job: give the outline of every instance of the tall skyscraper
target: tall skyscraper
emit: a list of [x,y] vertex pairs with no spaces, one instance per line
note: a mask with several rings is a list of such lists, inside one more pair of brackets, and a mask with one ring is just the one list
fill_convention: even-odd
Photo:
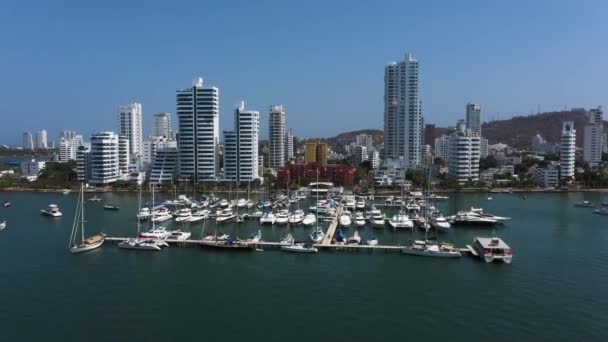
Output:
[[219,170],[218,155],[219,133],[219,89],[215,87],[203,88],[203,79],[199,77],[194,82],[192,87],[177,91],[176,99],[177,107],[176,111],[178,119],[178,156],[179,178],[188,179],[195,182],[217,179]]
[[419,62],[408,53],[403,61],[390,63],[385,67],[384,124],[384,130],[385,140],[384,144],[385,158],[395,160],[402,158],[404,167],[414,167],[421,164],[422,127],[423,123],[421,104],[419,93]]
[[34,149],[34,141],[33,136],[31,132],[24,132],[23,135],[22,145],[23,149],[32,150]]
[[118,149],[119,171],[121,176],[125,176],[129,174],[130,151],[130,143],[129,139],[125,136],[119,136],[118,143]]
[[83,144],[83,139],[82,135],[78,135],[71,131],[63,131],[66,132],[70,132],[73,134],[62,134],[59,145],[59,162],[66,162],[72,160],[76,160],[78,148]]
[[574,176],[575,165],[576,135],[576,131],[574,128],[574,121],[564,121],[561,135],[560,154],[560,179],[572,179]]
[[173,134],[171,124],[171,114],[166,112],[161,112],[163,113],[158,113],[154,114],[154,128],[153,135],[157,137],[163,137],[172,138]]
[[294,159],[294,136],[291,129],[287,129],[285,133],[285,140],[284,144],[285,150],[284,155],[285,153],[285,161],[288,162]]
[[234,131],[224,131],[224,179],[236,181],[251,181],[258,178],[258,169],[259,153],[258,149],[259,135],[259,111],[245,110],[245,104],[242,102],[235,110],[234,126]]
[[77,177],[78,181],[84,182],[88,182],[91,176],[91,168],[90,151],[90,147],[84,146],[79,146],[77,150],[76,157],[77,173]]
[[269,112],[269,168],[277,168],[285,166],[285,144],[286,140],[285,135],[286,135],[285,126],[285,112],[282,105],[271,105]]
[[45,130],[40,130],[42,131],[38,131],[36,135],[36,148],[39,149],[46,149],[48,148],[47,131]]
[[143,140],[142,113],[142,107],[141,103],[133,102],[119,108],[119,120],[120,130],[119,135],[126,137],[130,143],[130,153],[135,156],[141,156],[142,152]]
[[461,185],[469,181],[476,182],[479,180],[480,143],[480,136],[476,133],[466,127],[464,120],[459,120],[455,131],[451,133],[448,139],[448,173],[449,177],[455,180]]
[[89,182],[93,184],[107,184],[117,181],[119,176],[119,136],[113,132],[101,132],[93,134],[90,141],[91,145],[90,156],[90,162],[91,174]]
[[317,163],[323,165],[327,165],[328,155],[328,145],[319,141],[321,140],[316,140],[311,142],[307,142],[305,146],[305,163]]
[[601,106],[598,106],[597,109],[591,109],[588,113],[588,122],[584,127],[584,133],[583,158],[585,162],[589,163],[590,166],[597,166],[602,160],[602,154],[604,147],[603,116],[603,111]]
[[372,150],[373,148],[373,139],[372,135],[364,134],[360,134],[356,136],[356,145],[358,146],[362,146],[366,147],[366,151],[368,152]]
[[480,108],[480,104],[468,103],[466,106],[466,128],[470,130],[475,134],[481,136],[481,125]]

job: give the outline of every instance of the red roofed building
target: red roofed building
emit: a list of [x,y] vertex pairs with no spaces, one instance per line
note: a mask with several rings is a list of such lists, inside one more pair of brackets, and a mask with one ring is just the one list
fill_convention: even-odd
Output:
[[356,169],[354,166],[341,164],[332,164],[324,165],[317,163],[309,163],[307,164],[290,164],[278,170],[277,181],[279,186],[286,186],[288,181],[291,182],[296,182],[303,179],[314,180],[317,178],[317,172],[320,179],[331,181],[336,185],[341,186],[351,186],[354,184]]

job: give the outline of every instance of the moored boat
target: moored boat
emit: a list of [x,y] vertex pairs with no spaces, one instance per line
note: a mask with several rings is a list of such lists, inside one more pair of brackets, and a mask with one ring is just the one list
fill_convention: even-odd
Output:
[[45,216],[54,217],[60,217],[62,216],[62,212],[58,209],[60,208],[55,204],[49,204],[47,208],[41,210],[41,214]]
[[[105,234],[101,233],[87,238],[85,238],[84,225],[84,203],[83,186],[81,183],[81,187],[76,208],[76,213],[70,237],[69,246],[69,251],[73,254],[89,251],[100,247],[105,242]],[[81,234],[78,234],[79,230]]]

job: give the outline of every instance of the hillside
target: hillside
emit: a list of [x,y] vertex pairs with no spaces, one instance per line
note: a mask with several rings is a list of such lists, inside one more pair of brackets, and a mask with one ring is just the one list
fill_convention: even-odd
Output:
[[326,138],[320,138],[321,141],[325,142],[335,151],[340,152],[344,151],[344,146],[347,145],[356,140],[356,136],[360,134],[366,134],[371,135],[373,140],[374,146],[382,143],[384,138],[383,131],[375,129],[364,129],[360,130],[342,133],[334,137]]
[[[488,139],[490,144],[501,142],[517,148],[529,148],[531,144],[531,140],[534,135],[539,134],[547,141],[553,143],[559,143],[563,121],[574,121],[575,128],[577,132],[577,146],[582,147],[584,139],[584,126],[587,121],[585,111],[577,110],[579,111],[571,111],[549,112],[528,116],[517,116],[510,119],[490,122],[482,124],[482,135]],[[608,130],[608,122],[604,121],[604,125]]]

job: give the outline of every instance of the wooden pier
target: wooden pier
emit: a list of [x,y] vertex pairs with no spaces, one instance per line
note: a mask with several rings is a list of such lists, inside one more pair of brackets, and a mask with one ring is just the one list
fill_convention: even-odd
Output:
[[342,206],[339,206],[337,210],[335,215],[334,215],[326,233],[320,245],[323,246],[330,246],[332,242],[333,238],[334,235],[338,225],[338,218],[340,217],[342,210]]

